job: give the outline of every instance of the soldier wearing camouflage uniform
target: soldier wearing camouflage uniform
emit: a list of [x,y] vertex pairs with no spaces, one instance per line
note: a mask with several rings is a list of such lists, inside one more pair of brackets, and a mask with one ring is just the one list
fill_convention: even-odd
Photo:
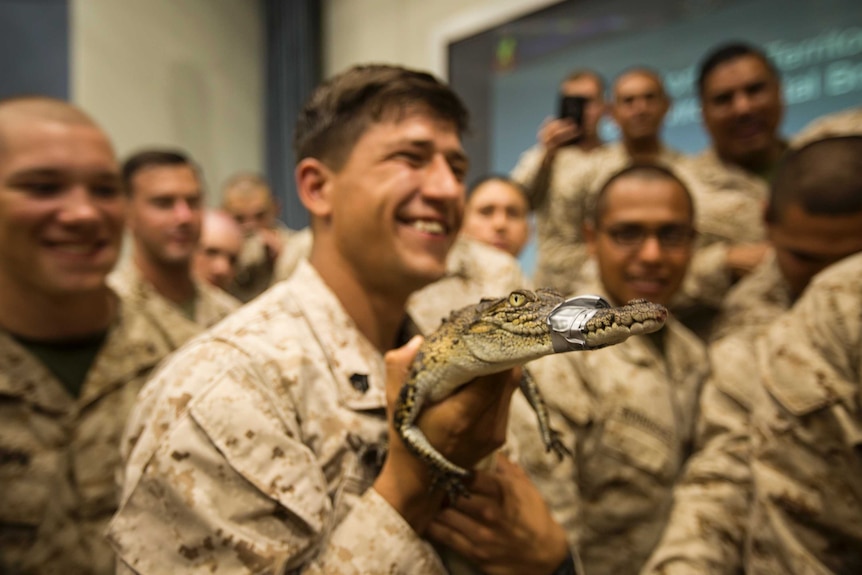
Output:
[[684,172],[699,181],[693,191],[698,208],[699,245],[683,289],[674,306],[679,317],[704,337],[708,337],[714,315],[731,285],[761,262],[768,248],[762,214],[768,191],[768,183],[786,146],[778,134],[783,112],[780,82],[777,70],[761,51],[745,44],[730,44],[717,47],[701,63],[698,82],[703,119],[712,141],[710,148],[686,164]]
[[749,471],[750,417],[760,382],[752,374],[758,372],[757,342],[763,332],[802,294],[812,277],[824,267],[862,249],[862,173],[858,160],[862,152],[862,136],[818,141],[787,156],[776,174],[767,211],[767,224],[774,254],[731,291],[719,330],[720,339],[709,348],[714,370],[702,394],[698,425],[697,452],[691,457],[685,475],[674,491],[675,508],[661,544],[653,555],[645,574],[699,573],[732,575],[742,568],[752,479]]
[[[457,96],[431,76],[389,65],[352,68],[317,89],[301,114],[296,131],[298,193],[310,213],[314,240],[308,260],[301,261],[293,274],[182,350],[145,388],[127,431],[128,463],[122,503],[108,534],[119,554],[122,572],[339,573],[444,573],[440,558],[423,536],[430,536],[485,569],[503,573],[570,573],[572,564],[563,530],[530,495],[539,496],[532,484],[504,475],[505,489],[485,472],[476,471],[476,482],[497,485],[496,497],[476,494],[474,501],[485,501],[474,516],[464,509],[463,521],[484,523],[462,536],[434,520],[441,511],[443,492],[432,489],[427,467],[406,449],[384,413],[394,403],[419,340],[382,356],[416,330],[404,313],[409,294],[445,274],[447,254],[456,238],[462,215],[466,159],[460,141],[467,114]],[[420,424],[432,443],[448,457],[471,467],[501,443],[509,400],[518,381],[512,371],[478,379],[461,392],[425,410]]]
[[74,575],[114,573],[115,557],[103,533],[118,503],[119,448],[123,426],[136,396],[152,368],[183,341],[184,329],[157,322],[151,314],[124,304],[107,286],[105,278],[119,256],[126,205],[115,155],[107,138],[85,113],[59,100],[36,97],[0,101],[0,358],[0,525],[0,572],[22,574],[66,573]]
[[149,300],[161,300],[159,306],[175,310],[172,316],[179,315],[203,327],[211,326],[239,307],[240,303],[233,297],[195,277],[192,268],[201,233],[204,191],[199,169],[185,153],[172,150],[149,149],[140,151],[127,158],[122,169],[124,186],[129,199],[128,225],[133,243],[133,252],[129,261],[112,274],[111,284],[131,305],[146,306]]
[[751,467],[754,487],[753,509],[746,548],[745,572],[754,575],[780,573],[810,574],[859,573],[862,569],[862,460],[859,456],[862,434],[859,394],[862,383],[862,255],[857,254],[827,269],[813,281],[794,308],[771,327],[760,348],[762,386],[758,388],[752,414],[753,438]]
[[[537,430],[528,409],[516,398],[515,431],[527,471],[532,475],[581,556],[586,574],[637,573],[658,541],[671,507],[673,485],[683,469],[691,442],[698,394],[709,369],[704,344],[671,317],[663,330],[649,336],[632,338],[622,344],[589,353],[563,355],[574,373],[574,380],[564,376],[550,378],[541,373],[537,378],[564,442],[575,454],[559,461],[536,444]],[[599,266],[600,284],[587,287],[585,291],[603,294],[615,305],[641,296],[666,305],[681,283],[693,248],[693,204],[683,184],[671,173],[655,165],[623,170],[599,193],[594,221],[586,228],[590,249]]]
[[238,173],[228,179],[222,189],[222,208],[234,217],[244,232],[244,240],[237,266],[237,274],[227,291],[243,302],[247,302],[261,294],[279,279],[278,274],[279,261],[286,255],[290,259],[290,253],[284,254],[285,250],[297,241],[297,232],[288,228],[276,218],[279,207],[268,182],[258,174],[250,173]]
[[214,325],[239,308],[242,304],[230,295],[204,281],[193,278],[194,292],[193,305],[181,307],[161,295],[150,282],[146,281],[132,262],[124,262],[109,277],[110,285],[132,306],[139,306],[145,308],[153,307],[161,309],[165,314],[166,321],[174,325],[178,323],[192,323],[201,328],[206,328]]
[[[512,179],[521,184],[526,192],[531,210],[535,213],[537,252],[539,256],[538,269],[544,269],[546,254],[551,255],[551,262],[555,260],[554,255],[567,251],[580,236],[580,230],[573,230],[571,225],[553,217],[552,204],[567,201],[573,193],[572,183],[583,177],[584,163],[603,146],[597,131],[598,122],[605,112],[604,80],[596,72],[589,70],[579,70],[573,72],[560,84],[559,96],[582,96],[585,100],[582,126],[578,126],[569,118],[550,118],[540,126],[537,136],[537,144],[522,154],[511,174]],[[556,276],[542,273],[535,277],[546,287],[553,287]]]

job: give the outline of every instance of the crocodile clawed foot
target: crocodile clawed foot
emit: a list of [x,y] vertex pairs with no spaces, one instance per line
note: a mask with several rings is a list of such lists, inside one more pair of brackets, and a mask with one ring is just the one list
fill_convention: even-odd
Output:
[[564,444],[560,438],[560,434],[557,430],[550,429],[550,440],[546,445],[546,452],[550,452],[553,451],[557,456],[560,461],[566,456],[572,457],[573,455],[571,450]]
[[432,490],[438,489],[442,489],[446,492],[449,503],[453,503],[460,497],[470,497],[469,491],[465,482],[471,475],[461,476],[457,474],[440,471],[432,471]]

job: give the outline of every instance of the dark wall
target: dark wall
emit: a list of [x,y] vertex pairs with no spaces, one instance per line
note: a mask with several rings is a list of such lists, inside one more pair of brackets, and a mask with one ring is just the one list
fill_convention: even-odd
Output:
[[0,0],[0,98],[24,94],[42,94],[65,99],[69,97],[70,58],[69,35],[69,13],[68,0]]

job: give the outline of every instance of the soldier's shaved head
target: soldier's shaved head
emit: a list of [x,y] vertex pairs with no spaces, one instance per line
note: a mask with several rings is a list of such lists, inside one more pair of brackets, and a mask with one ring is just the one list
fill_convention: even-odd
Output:
[[65,101],[45,96],[22,96],[0,100],[0,153],[2,153],[5,143],[5,132],[9,125],[19,122],[27,122],[35,120],[40,120],[64,124],[98,126],[92,118],[81,109]]
[[641,76],[646,77],[653,81],[657,87],[661,96],[664,98],[666,97],[662,78],[658,72],[650,68],[641,66],[626,69],[616,77],[613,87],[614,95],[616,98],[619,85],[625,80],[634,76]]
[[797,204],[810,214],[839,216],[862,211],[862,136],[853,135],[827,138],[813,142],[788,154],[781,163],[772,184],[766,218],[768,222],[776,222],[781,219],[788,205]]

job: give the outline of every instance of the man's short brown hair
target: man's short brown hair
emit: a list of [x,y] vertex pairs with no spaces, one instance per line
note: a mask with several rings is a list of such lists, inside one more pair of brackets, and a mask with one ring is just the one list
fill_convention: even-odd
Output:
[[304,106],[297,121],[294,140],[294,147],[297,161],[310,157],[317,158],[335,170],[340,169],[350,154],[355,144],[371,124],[392,118],[397,119],[413,109],[419,109],[443,120],[451,121],[461,135],[467,130],[468,112],[461,100],[448,86],[430,74],[391,65],[366,65],[354,67],[334,77],[317,88]]

